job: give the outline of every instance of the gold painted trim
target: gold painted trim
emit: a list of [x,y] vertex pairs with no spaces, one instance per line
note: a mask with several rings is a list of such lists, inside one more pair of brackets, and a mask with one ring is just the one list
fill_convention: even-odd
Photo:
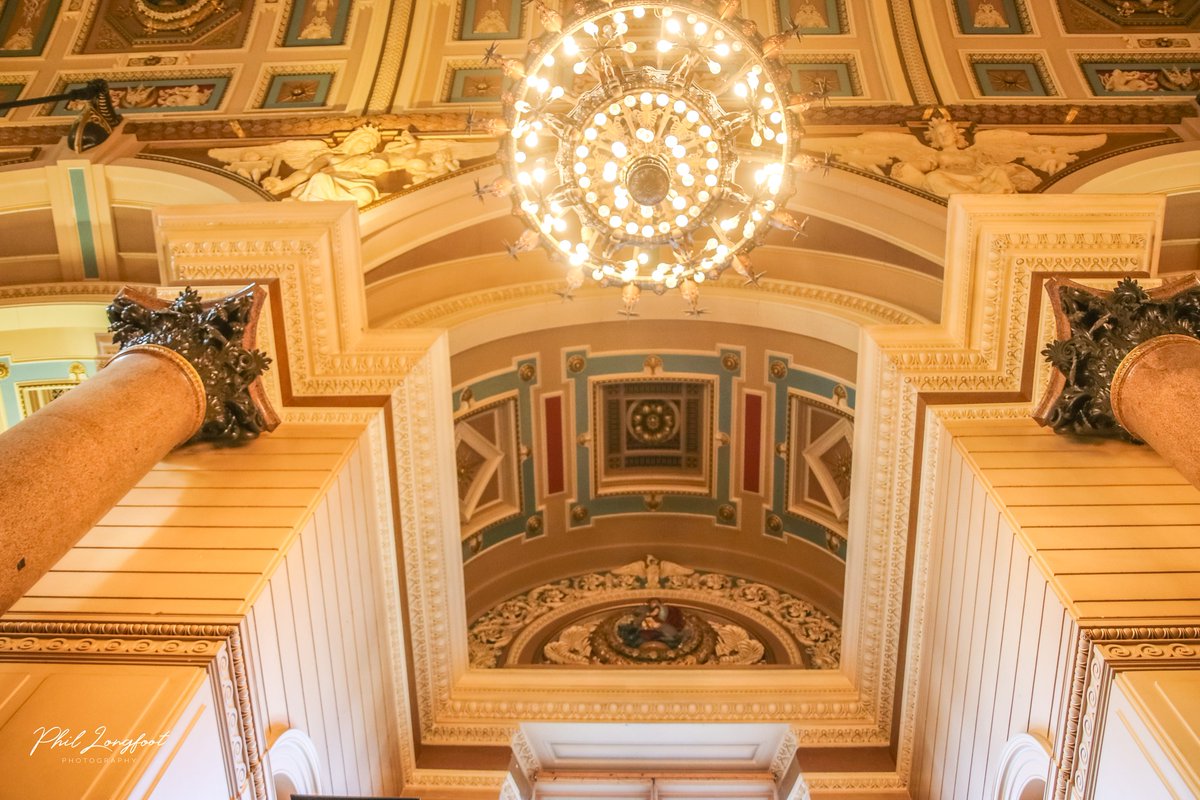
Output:
[[193,407],[195,421],[188,435],[175,446],[183,445],[200,430],[206,415],[206,392],[202,381],[197,371],[189,361],[177,352],[164,346],[155,344],[139,344],[121,350],[110,358],[105,365],[107,367],[120,358],[133,353],[142,353],[164,359],[179,370],[193,390],[192,396],[195,402]]
[[1120,413],[1118,398],[1128,376],[1141,360],[1150,353],[1169,345],[1182,342],[1198,342],[1195,338],[1182,334],[1164,334],[1147,340],[1136,346],[1126,354],[1116,368],[1110,386],[1110,403],[1114,419],[1124,428],[1136,437],[1137,432],[1133,430]]

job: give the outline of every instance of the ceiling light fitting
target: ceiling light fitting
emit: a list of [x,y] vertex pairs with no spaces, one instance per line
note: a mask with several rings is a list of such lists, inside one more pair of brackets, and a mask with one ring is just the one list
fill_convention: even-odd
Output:
[[699,314],[699,285],[732,268],[751,284],[761,276],[750,267],[749,253],[773,226],[799,235],[805,225],[784,209],[793,191],[792,166],[815,166],[808,157],[795,158],[800,126],[797,116],[814,98],[788,94],[789,73],[775,55],[796,32],[786,31],[764,39],[753,22],[737,16],[738,0],[692,4],[580,2],[568,19],[535,0],[546,33],[531,41],[525,61],[500,57],[494,44],[484,56],[485,63],[498,63],[514,84],[506,101],[506,130],[500,151],[506,174],[477,193],[512,196],[515,214],[527,222],[527,232],[507,248],[513,256],[541,245],[567,266],[566,299],[589,278],[603,286],[622,286],[622,313],[630,317],[642,291],[680,290],[690,314]]

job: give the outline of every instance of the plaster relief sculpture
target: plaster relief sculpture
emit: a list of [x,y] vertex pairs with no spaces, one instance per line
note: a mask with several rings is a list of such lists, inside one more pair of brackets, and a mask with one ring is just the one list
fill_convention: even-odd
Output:
[[1079,135],[1039,135],[1013,130],[978,130],[970,143],[965,133],[951,119],[933,118],[924,134],[927,145],[914,136],[898,132],[868,132],[855,137],[837,138],[804,138],[804,149],[830,153],[843,163],[943,198],[958,193],[1004,194],[1034,191],[1047,176],[1052,176],[1079,159],[1078,153],[1099,148],[1108,140],[1105,134]]
[[[702,572],[652,556],[605,572],[589,573],[543,585],[498,604],[472,622],[467,633],[471,667],[488,668],[540,660],[558,664],[672,665],[784,663],[818,669],[836,669],[840,659],[841,631],[837,622],[807,601],[761,583],[718,573]],[[768,650],[762,636],[775,643]]]
[[644,561],[633,562],[613,570],[613,575],[630,576],[644,579],[646,588],[655,588],[661,586],[662,578],[680,577],[694,574],[694,570],[668,561],[661,561],[653,555],[648,555]]
[[384,193],[380,186],[381,178],[392,173],[404,173],[406,177],[398,188],[419,184],[458,169],[462,161],[492,156],[497,146],[494,141],[461,141],[446,139],[419,139],[406,130],[388,142],[375,126],[363,125],[350,132],[341,143],[332,146],[321,140],[297,139],[256,146],[208,150],[208,156],[224,163],[227,170],[256,183],[274,195],[301,201],[353,201],[361,208],[379,199]]
[[981,2],[976,8],[973,22],[975,28],[1007,28],[1009,23],[995,6],[990,2]]

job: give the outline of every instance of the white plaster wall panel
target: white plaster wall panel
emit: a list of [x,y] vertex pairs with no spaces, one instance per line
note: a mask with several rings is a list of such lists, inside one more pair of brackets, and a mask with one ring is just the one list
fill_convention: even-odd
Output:
[[1112,683],[1105,718],[1096,776],[1091,783],[1095,791],[1092,800],[1124,800],[1129,797],[1144,800],[1189,800],[1196,797],[1195,785],[1190,786],[1147,725],[1126,689],[1123,675]]
[[935,630],[922,657],[924,706],[918,712],[911,791],[914,798],[971,798],[991,796],[1003,746],[1013,734],[1032,731],[1053,741],[1062,709],[1075,631],[1067,613],[958,449],[951,448],[938,490],[941,497],[939,525],[930,555],[930,581],[937,588],[926,624]]
[[221,744],[222,733],[219,728],[212,692],[212,683],[206,681],[198,689],[174,729],[176,744],[174,749],[163,748],[166,762],[161,771],[151,768],[129,795],[129,800],[143,797],[147,800],[174,800],[185,797],[197,800],[225,800],[230,796]]
[[385,667],[387,638],[381,606],[382,589],[377,538],[369,508],[375,502],[370,461],[364,438],[350,455],[251,611],[258,693],[268,742],[288,728],[297,728],[313,738],[327,783],[323,791],[361,795],[398,794],[401,788],[391,687]]

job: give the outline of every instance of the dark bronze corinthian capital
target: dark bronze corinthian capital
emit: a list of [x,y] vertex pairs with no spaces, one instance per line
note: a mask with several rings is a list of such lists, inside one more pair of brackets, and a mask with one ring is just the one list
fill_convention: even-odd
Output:
[[241,444],[275,428],[280,423],[266,396],[260,378],[270,363],[270,357],[254,347],[257,321],[267,291],[257,285],[251,285],[236,293],[214,301],[202,302],[197,292],[188,287],[170,302],[129,287],[123,288],[108,307],[108,316],[115,343],[123,350],[140,345],[153,345],[170,349],[186,359],[195,370],[204,388],[206,405],[204,421],[190,441],[208,441],[223,445]]
[[1047,391],[1033,416],[1040,424],[1052,427],[1056,432],[1119,438],[1137,441],[1117,420],[1112,409],[1111,387],[1122,361],[1135,347],[1156,337],[1171,334],[1200,338],[1200,283],[1194,274],[1184,278],[1147,291],[1131,278],[1123,278],[1112,291],[1093,288],[1065,278],[1053,277],[1045,284],[1055,316],[1057,339],[1041,351],[1054,369]]

